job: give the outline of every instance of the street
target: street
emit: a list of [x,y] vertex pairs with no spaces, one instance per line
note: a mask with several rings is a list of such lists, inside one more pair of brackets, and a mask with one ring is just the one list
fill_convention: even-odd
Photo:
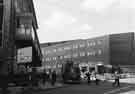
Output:
[[[73,84],[69,85],[66,87],[58,88],[50,90],[45,90],[30,92],[33,94],[125,94],[124,92],[130,91],[134,92],[132,91],[135,90],[135,86],[134,84],[130,85],[132,84],[121,84],[121,86],[119,87],[112,87],[112,83],[105,82],[101,82],[100,85],[95,85],[95,83],[91,83],[89,86],[87,83],[79,84]],[[135,94],[135,92],[133,93]],[[129,92],[128,94],[130,94]]]

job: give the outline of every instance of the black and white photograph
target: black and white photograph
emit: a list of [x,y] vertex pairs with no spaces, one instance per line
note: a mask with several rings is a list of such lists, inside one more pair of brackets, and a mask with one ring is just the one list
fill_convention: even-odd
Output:
[[135,0],[0,0],[0,94],[135,94]]

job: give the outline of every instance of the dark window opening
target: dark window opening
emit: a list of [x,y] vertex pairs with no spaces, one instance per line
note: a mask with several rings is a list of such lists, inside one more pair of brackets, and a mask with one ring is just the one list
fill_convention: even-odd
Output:
[[98,73],[101,74],[105,72],[105,69],[103,65],[99,66],[97,66],[98,70]]
[[89,70],[90,72],[95,71],[95,68],[94,67],[90,67]]
[[19,28],[20,28],[20,20],[18,18],[16,21],[16,27]]
[[87,68],[88,67],[82,67],[82,70],[80,71],[84,72],[88,71]]

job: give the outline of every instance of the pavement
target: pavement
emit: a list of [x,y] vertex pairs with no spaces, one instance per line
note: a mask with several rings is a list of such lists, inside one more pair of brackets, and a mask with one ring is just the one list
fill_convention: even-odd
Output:
[[[39,84],[39,86],[37,87],[10,87],[7,89],[11,92],[7,94],[34,94],[30,92],[46,91],[49,91],[53,89],[53,90],[59,88],[64,87],[69,85],[66,85],[59,82],[57,82],[53,87],[48,81],[45,85]],[[120,79],[120,83],[123,84],[121,83],[126,84],[131,84],[135,85],[135,78],[126,78],[124,79]],[[135,89],[133,90],[129,90],[122,93],[117,93],[120,94],[135,94]],[[113,90],[106,93],[104,94],[113,94],[113,92],[120,91],[121,89],[121,88],[117,90]],[[113,80],[106,80],[107,82],[111,82],[111,83],[115,81]],[[128,86],[125,88],[126,87],[123,88],[122,86],[122,90],[125,89],[130,88]]]
[[[32,92],[32,94],[125,94],[123,93],[131,94],[135,89],[135,85],[131,84],[133,85],[129,84],[121,83],[120,85],[122,86],[118,87],[113,87],[111,82],[101,82],[103,81],[99,82],[99,85],[97,85],[93,82],[92,82],[89,84],[87,84],[87,82],[79,84],[73,84],[69,86],[68,86],[65,88],[60,88],[51,90],[45,91]],[[126,92],[131,92],[129,93]],[[133,94],[135,94],[134,92]]]
[[[130,86],[128,86],[116,89],[109,91],[103,94],[117,94],[115,93],[120,94],[135,94],[135,78],[123,78],[125,79],[120,79],[120,83],[122,84],[122,83],[126,84],[130,84]],[[108,82],[114,82],[114,80],[108,80]],[[122,91],[124,92],[119,92]]]
[[[120,83],[124,83],[135,84],[135,77],[124,77],[126,78],[121,78],[120,81]],[[96,77],[103,81],[105,81],[114,82],[114,78],[110,75],[107,76],[99,75]]]
[[[18,86],[8,87],[8,89],[9,93],[7,94],[26,94],[28,93],[29,94],[28,91],[29,92],[33,91],[32,92],[36,91],[40,91],[45,90],[45,91],[58,88],[66,86],[66,85],[63,84],[59,82],[56,82],[54,86],[52,86],[48,81],[45,85],[39,84],[39,86],[38,87],[34,87],[28,86],[30,87],[24,87]],[[1,91],[0,94],[2,94]],[[24,92],[27,92],[27,93],[26,93]]]
[[[126,83],[131,84],[135,84],[135,78],[123,78],[125,79],[120,79],[120,83]],[[114,80],[106,80],[110,82],[114,82]]]

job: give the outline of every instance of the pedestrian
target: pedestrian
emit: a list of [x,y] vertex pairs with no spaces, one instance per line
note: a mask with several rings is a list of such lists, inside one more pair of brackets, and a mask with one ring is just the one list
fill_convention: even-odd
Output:
[[97,78],[97,74],[94,69],[92,72],[92,80],[94,80],[95,84],[98,85],[99,85],[99,79]]
[[56,75],[57,77],[55,69],[52,73],[51,78],[51,83],[54,87],[56,80]]
[[89,72],[86,73],[87,78],[87,82],[89,85],[91,81],[90,77],[91,79],[91,73]]
[[95,74],[95,81],[96,85],[99,85],[99,79],[97,77],[97,73],[95,72],[94,76]]
[[32,86],[38,86],[37,76],[37,72],[36,68],[32,68],[32,74],[31,72],[32,78]]
[[43,80],[43,81],[44,86],[47,80],[47,74],[45,69],[44,69],[42,77],[44,78],[42,78]]
[[120,76],[118,72],[119,71],[115,71],[114,75],[115,81],[112,85],[115,86],[120,87],[120,81],[119,83]]
[[49,69],[48,76],[48,82],[52,83],[51,82],[52,76],[52,71],[53,70]]

